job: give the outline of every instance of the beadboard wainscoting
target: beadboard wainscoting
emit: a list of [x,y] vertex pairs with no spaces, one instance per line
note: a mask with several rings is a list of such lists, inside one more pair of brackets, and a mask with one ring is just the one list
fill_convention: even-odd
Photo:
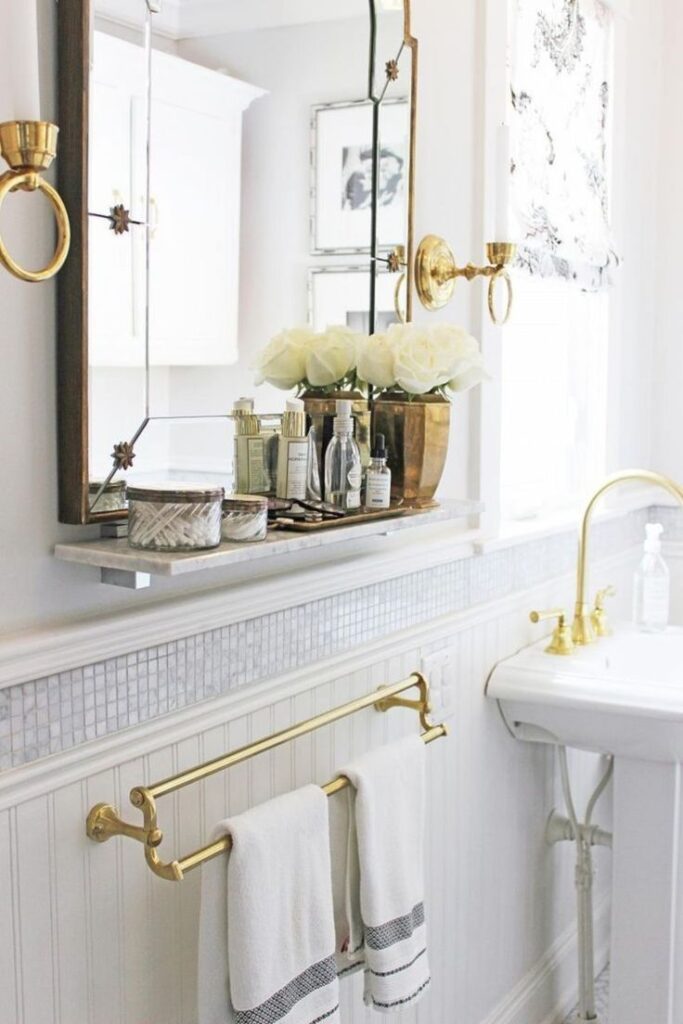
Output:
[[[551,748],[520,744],[508,734],[495,705],[483,696],[492,666],[533,639],[527,611],[566,600],[572,577],[565,574],[533,587],[391,631],[322,660],[19,767],[0,774],[0,970],[2,1024],[195,1024],[196,950],[201,871],[191,872],[181,884],[161,881],[149,872],[139,843],[118,838],[100,846],[85,838],[86,811],[97,801],[115,802],[131,821],[137,817],[126,796],[135,784],[154,781],[406,676],[437,651],[448,650],[454,697],[449,737],[429,746],[428,909],[434,983],[423,1003],[398,1019],[423,1024],[555,1024],[576,1001],[573,854],[569,845],[550,849],[544,842],[544,826],[551,809],[562,804]],[[397,709],[385,714],[366,711],[159,801],[164,855],[183,854],[203,843],[216,820],[309,781],[325,782],[353,755],[415,729],[414,714]],[[609,908],[610,853],[598,849],[598,970],[606,963]],[[599,576],[616,583],[622,595],[629,593],[634,549],[602,561]],[[358,978],[343,982],[343,1024],[369,1023],[372,1013],[363,1005]],[[596,756],[575,753],[571,760],[579,804],[595,783],[601,766]],[[609,798],[599,807],[599,823],[610,828]]]

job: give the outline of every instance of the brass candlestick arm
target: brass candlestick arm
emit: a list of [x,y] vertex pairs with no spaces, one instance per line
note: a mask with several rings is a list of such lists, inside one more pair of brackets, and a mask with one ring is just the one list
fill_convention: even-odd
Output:
[[[512,282],[506,268],[515,258],[517,245],[509,242],[489,242],[486,247],[488,265],[480,266],[470,263],[462,267],[458,266],[451,248],[443,238],[435,235],[427,235],[417,249],[415,272],[416,286],[420,300],[426,309],[433,311],[442,308],[451,300],[457,279],[463,277],[469,281],[480,276],[489,277],[488,303],[491,320],[498,325],[504,325],[510,317],[513,300]],[[495,288],[497,280],[503,280],[507,287],[507,301],[504,316],[498,317],[495,307]]]
[[43,270],[31,271],[20,266],[10,255],[0,237],[0,261],[10,273],[22,280],[33,283],[44,281],[55,275],[64,264],[70,247],[70,225],[66,209],[58,192],[40,174],[49,168],[56,154],[58,127],[48,122],[36,121],[17,121],[0,123],[0,154],[11,168],[0,177],[0,207],[10,193],[19,190],[31,192],[42,191],[49,199],[53,207],[57,223],[58,235],[56,250],[49,264]]

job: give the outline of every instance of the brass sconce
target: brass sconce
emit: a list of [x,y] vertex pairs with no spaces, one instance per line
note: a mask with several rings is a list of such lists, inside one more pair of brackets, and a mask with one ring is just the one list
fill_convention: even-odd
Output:
[[[433,311],[443,308],[452,297],[457,279],[462,276],[469,281],[479,276],[489,277],[488,306],[493,324],[502,325],[508,321],[513,305],[513,287],[507,268],[515,258],[517,247],[515,243],[505,242],[490,242],[486,247],[488,266],[481,267],[469,263],[464,267],[458,266],[451,248],[443,238],[435,235],[428,235],[422,241],[417,250],[415,266],[415,280],[419,298],[426,309]],[[495,305],[495,287],[500,279],[506,284],[507,300],[504,316],[499,319]]]
[[0,207],[9,193],[18,190],[30,192],[42,191],[51,202],[57,223],[58,235],[56,250],[48,265],[43,270],[31,271],[21,267],[10,255],[0,236],[0,262],[8,271],[21,280],[33,283],[44,281],[54,276],[63,266],[69,251],[71,235],[68,214],[59,193],[40,174],[50,166],[56,154],[58,129],[56,125],[42,121],[10,121],[0,124],[0,154],[11,168],[0,177]]

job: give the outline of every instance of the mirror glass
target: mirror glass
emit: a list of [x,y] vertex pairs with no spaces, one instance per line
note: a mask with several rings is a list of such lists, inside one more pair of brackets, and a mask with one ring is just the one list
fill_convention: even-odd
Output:
[[281,412],[285,395],[265,385],[254,390],[253,367],[258,351],[281,329],[309,323],[317,330],[341,323],[368,334],[397,321],[401,275],[388,256],[407,247],[411,128],[411,49],[404,45],[404,0],[224,0],[220,5],[188,0],[170,4],[139,0],[94,0],[90,85],[88,216],[89,268],[89,507],[94,514],[125,507],[125,483],[170,480],[214,482],[232,490],[232,404],[239,396],[254,396],[259,414]]

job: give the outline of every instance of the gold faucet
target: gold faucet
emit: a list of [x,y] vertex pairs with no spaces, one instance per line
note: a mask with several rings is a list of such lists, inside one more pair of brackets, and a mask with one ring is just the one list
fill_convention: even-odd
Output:
[[[612,588],[606,588],[598,593],[594,609],[586,602],[586,585],[589,531],[594,509],[600,498],[613,487],[623,482],[641,482],[658,486],[667,491],[683,506],[683,487],[668,477],[654,471],[635,469],[617,472],[606,479],[598,488],[588,502],[582,519],[579,540],[575,612],[571,632],[571,639],[574,646],[583,646],[609,634],[603,600],[613,592]],[[572,648],[567,642],[562,610],[556,610],[551,614],[561,620],[548,651],[554,654],[570,654]],[[532,621],[539,621],[547,616],[543,613],[532,613]]]
[[[653,471],[635,469],[621,471],[607,478],[599,487],[588,502],[583,516],[579,541],[575,613],[572,628],[572,637],[575,645],[585,645],[595,641],[598,637],[594,611],[590,609],[586,601],[586,583],[589,530],[593,511],[598,500],[611,488],[623,482],[642,482],[658,486],[672,494],[683,506],[683,488],[670,478]],[[607,628],[603,617],[601,623],[601,634]],[[598,601],[599,609],[602,612],[602,601]]]

